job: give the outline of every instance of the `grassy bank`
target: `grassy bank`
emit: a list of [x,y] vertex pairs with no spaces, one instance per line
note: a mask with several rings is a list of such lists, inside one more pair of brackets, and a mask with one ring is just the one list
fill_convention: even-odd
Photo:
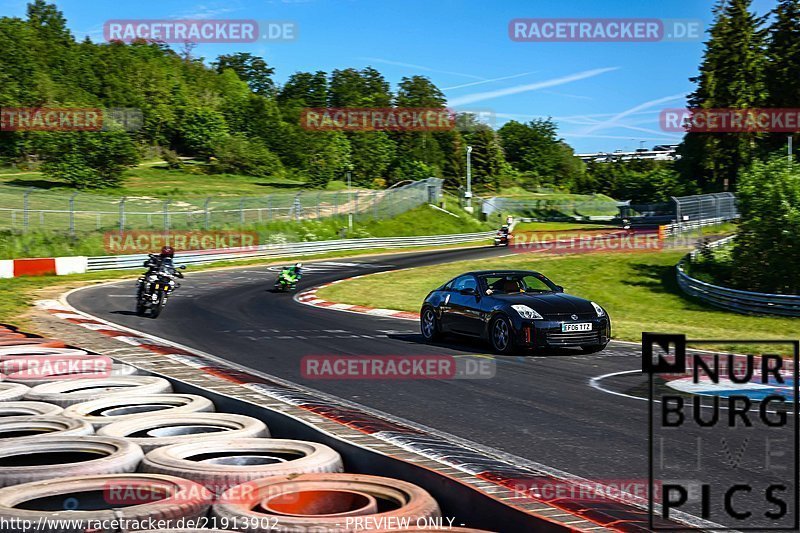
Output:
[[796,339],[798,319],[748,316],[722,311],[685,296],[676,285],[674,266],[686,250],[658,252],[607,253],[549,256],[537,254],[524,254],[487,261],[467,261],[387,274],[369,276],[333,285],[320,291],[320,296],[328,300],[377,307],[417,311],[428,291],[464,271],[491,268],[515,268],[538,270],[565,287],[567,292],[596,301],[608,310],[613,321],[614,337],[621,340],[640,341],[642,331],[684,333],[690,338],[745,339]]
[[[317,220],[293,221],[279,221],[241,226],[224,226],[218,229],[257,232],[260,243],[277,243],[319,241],[343,238],[354,238],[428,235],[479,232],[495,229],[493,224],[482,222],[457,207],[451,210],[457,217],[424,205],[391,218],[379,219],[356,220],[350,231],[346,217],[330,217]],[[104,246],[104,232],[80,232],[73,236],[58,231],[34,231],[24,234],[0,230],[0,259],[28,257],[45,257],[79,255],[95,256],[112,254]],[[159,229],[153,229],[154,233],[159,233]]]

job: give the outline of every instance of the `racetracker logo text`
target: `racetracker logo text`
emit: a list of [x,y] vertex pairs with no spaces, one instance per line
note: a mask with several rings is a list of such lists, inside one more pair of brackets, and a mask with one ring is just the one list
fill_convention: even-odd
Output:
[[701,39],[703,25],[701,20],[685,19],[627,18],[623,19],[605,18],[518,18],[510,21],[508,25],[508,33],[511,40],[518,42],[649,42],[672,41],[697,41]]
[[243,251],[252,250],[258,245],[259,235],[255,232],[219,231],[173,231],[168,233],[151,231],[131,231],[129,232],[107,232],[104,236],[104,245],[107,253],[115,254],[155,253],[165,246],[170,246],[177,252],[229,249],[235,249]]
[[114,129],[120,129],[126,131],[135,131],[141,128],[143,123],[143,115],[141,109],[131,108],[43,108],[21,107],[2,107],[0,111],[0,131],[106,131]]
[[301,114],[300,124],[304,129],[316,131],[448,131],[456,128],[456,114],[451,110],[444,108],[304,108]]
[[279,42],[296,40],[298,31],[296,22],[286,21],[225,20],[133,20],[109,20],[104,23],[104,37],[106,41],[118,41],[129,43],[140,40],[168,43],[251,43],[259,41]]
[[304,356],[301,361],[301,375],[306,379],[329,380],[404,380],[427,379],[487,379],[495,376],[495,359],[481,356],[464,356],[460,357],[446,356],[423,355],[421,356]]
[[687,109],[666,109],[661,111],[659,121],[661,129],[668,132],[723,133],[762,132],[788,133],[800,131],[800,108],[777,108],[771,109],[757,108],[743,109],[721,108],[713,109],[689,108]]

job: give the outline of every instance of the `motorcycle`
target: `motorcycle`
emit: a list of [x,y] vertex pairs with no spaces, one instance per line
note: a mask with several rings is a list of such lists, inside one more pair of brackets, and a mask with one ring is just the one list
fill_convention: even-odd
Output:
[[278,292],[286,292],[291,291],[296,289],[296,285],[300,278],[295,278],[287,271],[282,271],[276,279],[274,286],[274,290]]
[[[144,316],[149,312],[150,318],[157,318],[161,313],[166,305],[169,296],[179,285],[174,278],[183,278],[182,273],[175,271],[174,273],[166,268],[161,268],[156,271],[149,272],[139,280],[139,285],[137,293],[136,314],[139,316]],[[186,269],[183,265],[179,269]]]
[[511,234],[509,233],[498,232],[494,238],[494,246],[507,246],[510,244]]

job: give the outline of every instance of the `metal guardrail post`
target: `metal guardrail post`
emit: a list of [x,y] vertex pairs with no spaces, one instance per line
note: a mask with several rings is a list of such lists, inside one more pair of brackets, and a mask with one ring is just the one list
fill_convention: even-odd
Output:
[[28,229],[29,221],[29,195],[33,192],[34,188],[27,188],[23,194],[23,230],[25,233]]
[[125,212],[125,207],[126,197],[121,197],[119,204],[119,232],[121,236],[124,231],[126,223]]
[[163,213],[164,231],[165,237],[169,235],[170,227],[170,220],[169,205],[172,200],[168,199],[164,201],[163,208]]
[[75,235],[75,217],[74,204],[75,198],[78,194],[78,192],[74,192],[69,199],[69,231],[70,235]]

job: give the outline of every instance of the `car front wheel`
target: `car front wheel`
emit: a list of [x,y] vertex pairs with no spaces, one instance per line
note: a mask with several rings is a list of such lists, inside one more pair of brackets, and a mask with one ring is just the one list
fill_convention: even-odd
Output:
[[422,312],[420,322],[421,333],[427,342],[432,342],[441,338],[442,336],[438,319],[434,311],[431,307],[425,307]]
[[489,330],[489,340],[494,351],[500,354],[508,354],[513,350],[512,331],[512,327],[510,321],[504,316],[499,316],[492,321]]

